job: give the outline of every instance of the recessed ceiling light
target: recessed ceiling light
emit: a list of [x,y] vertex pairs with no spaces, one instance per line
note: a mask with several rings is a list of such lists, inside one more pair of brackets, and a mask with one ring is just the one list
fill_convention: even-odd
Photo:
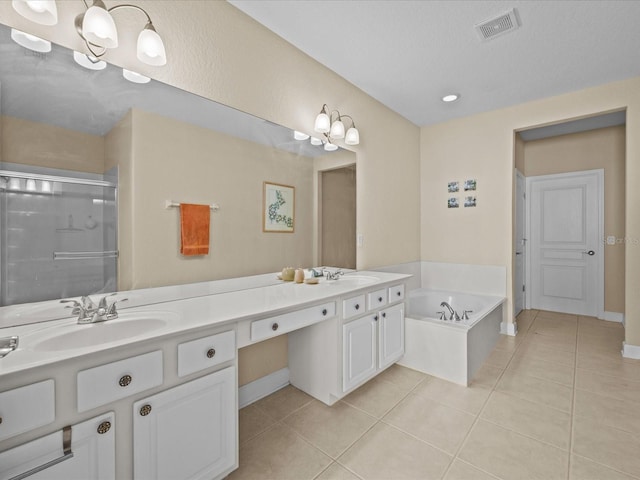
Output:
[[442,99],[443,102],[453,102],[459,99],[460,95],[458,94],[450,94],[443,96]]

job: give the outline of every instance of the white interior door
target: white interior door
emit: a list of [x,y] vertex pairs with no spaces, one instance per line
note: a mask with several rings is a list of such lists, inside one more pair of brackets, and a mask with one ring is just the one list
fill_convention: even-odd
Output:
[[532,308],[601,317],[604,297],[602,237],[603,239],[603,169],[580,172],[526,178],[530,205],[530,228],[529,232],[531,261],[530,266],[531,274],[530,291]]
[[516,170],[515,216],[515,237],[514,241],[515,251],[514,280],[514,316],[517,316],[525,307],[525,299],[526,293],[525,289],[526,241],[525,237],[526,215],[525,195],[526,185],[525,178],[520,172]]

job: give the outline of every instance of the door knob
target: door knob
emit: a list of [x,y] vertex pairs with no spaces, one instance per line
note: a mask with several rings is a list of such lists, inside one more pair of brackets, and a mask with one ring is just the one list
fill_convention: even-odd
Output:
[[515,254],[518,255],[522,255],[522,252],[520,252],[516,251]]
[[594,256],[595,255],[595,251],[591,250],[587,251],[583,252],[581,252],[590,256]]

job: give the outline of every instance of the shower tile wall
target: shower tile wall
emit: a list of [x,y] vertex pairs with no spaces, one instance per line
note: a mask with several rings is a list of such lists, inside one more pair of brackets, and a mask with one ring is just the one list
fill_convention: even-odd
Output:
[[115,291],[116,262],[114,258],[105,259],[101,258],[65,260],[53,260],[53,252],[98,252],[116,249],[116,222],[115,189],[97,186],[51,182],[51,193],[42,193],[42,182],[36,181],[37,193],[24,192],[25,179],[21,179],[22,191],[12,191],[7,185],[0,193],[0,211],[2,227],[2,292],[1,305],[7,305],[75,296],[104,291]]

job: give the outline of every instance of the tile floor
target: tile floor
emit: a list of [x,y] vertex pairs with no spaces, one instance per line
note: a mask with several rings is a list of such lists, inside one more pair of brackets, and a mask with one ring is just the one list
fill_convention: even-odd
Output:
[[524,311],[517,319],[519,334],[515,337],[503,336],[470,387],[466,388],[399,366],[392,367],[330,408],[293,387],[289,386],[240,411],[240,467],[229,479],[301,480],[306,479],[418,479],[475,480],[492,479],[595,480],[640,479],[640,361],[624,359],[620,355],[623,333],[622,325],[590,318],[540,311]]

